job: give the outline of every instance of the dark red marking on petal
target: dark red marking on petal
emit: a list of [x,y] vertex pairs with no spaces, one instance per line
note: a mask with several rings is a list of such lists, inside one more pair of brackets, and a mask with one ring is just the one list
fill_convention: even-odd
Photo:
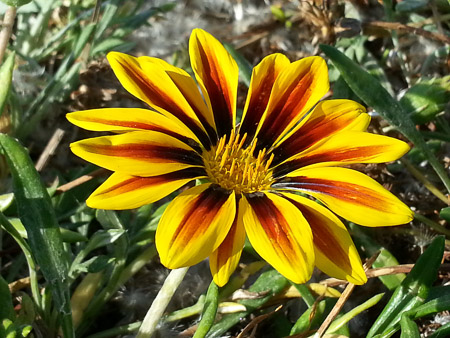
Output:
[[223,205],[225,204],[229,197],[230,192],[227,191],[214,185],[212,185],[202,192],[191,204],[177,228],[171,240],[172,245],[176,241],[180,241],[186,243],[195,238],[202,235],[210,225]]
[[238,211],[236,211],[236,215],[232,225],[226,237],[223,242],[222,242],[218,248],[218,252],[216,260],[216,266],[220,268],[220,267],[224,265],[227,261],[233,254],[234,242],[237,229],[237,223]]
[[136,159],[160,159],[167,163],[170,162],[176,162],[194,165],[203,165],[203,160],[196,152],[179,148],[147,144],[131,144],[115,145],[97,145],[83,144],[82,146],[85,150],[90,152],[108,156],[124,157]]
[[112,120],[108,119],[103,119],[92,117],[84,118],[85,121],[99,123],[107,125],[116,126],[146,130],[150,130],[160,132],[166,134],[175,138],[190,146],[199,153],[203,152],[202,151],[199,144],[193,139],[179,134],[165,128],[150,124],[146,123],[131,121]]
[[125,69],[127,76],[131,78],[145,94],[149,98],[153,101],[156,106],[155,108],[160,107],[172,114],[187,126],[199,139],[205,148],[210,150],[211,142],[205,132],[182,110],[175,103],[168,95],[155,86],[147,79],[145,75],[140,72],[138,72],[132,67],[118,59],[117,62]]
[[187,76],[176,72],[166,71],[166,72],[183,95],[193,110],[205,129],[212,143],[212,146],[216,144],[218,140],[218,136],[216,130],[208,123],[206,119],[198,108],[196,104],[192,101],[189,95],[185,95],[184,91],[179,83],[187,80],[183,79]]
[[390,150],[390,146],[368,146],[366,147],[361,147],[347,148],[330,152],[308,155],[309,154],[282,164],[275,168],[273,173],[274,177],[281,177],[295,170],[312,164],[330,162],[345,162],[350,160],[352,162],[362,162],[368,158]]
[[360,185],[339,181],[313,178],[309,178],[304,176],[299,176],[295,177],[287,177],[280,180],[271,186],[274,188],[283,189],[300,190],[306,193],[321,193],[347,202],[354,203],[356,208],[359,205],[377,209],[383,212],[387,212],[391,211],[388,207],[383,199],[381,198],[372,190]]
[[278,74],[275,70],[275,64],[273,63],[267,71],[262,82],[259,87],[248,93],[250,96],[250,100],[246,114],[244,119],[241,124],[240,128],[240,132],[243,136],[243,134],[247,133],[246,144],[243,146],[248,146],[253,139],[259,123],[268,103],[272,89],[274,83]]
[[277,165],[287,159],[301,152],[310,147],[319,141],[342,129],[354,120],[354,117],[349,114],[342,114],[330,119],[325,118],[308,121],[299,129],[294,133],[279,146],[274,153],[274,158],[272,162],[272,167]]
[[163,184],[167,182],[186,179],[199,177],[207,175],[203,168],[194,167],[196,168],[188,168],[173,172],[157,176],[149,177],[143,177],[135,176],[121,182],[102,191],[97,195],[102,195],[107,194],[114,191],[114,194],[122,194],[130,191],[137,190],[144,188]]
[[246,196],[247,200],[254,211],[264,231],[275,247],[277,247],[277,251],[282,251],[287,258],[291,257],[295,257],[294,248],[291,242],[292,238],[290,238],[288,228],[293,225],[289,225],[284,217],[273,202],[264,194],[250,194]]
[[302,74],[286,89],[278,103],[274,108],[271,113],[266,119],[259,133],[257,149],[270,148],[278,137],[283,133],[290,122],[294,119],[299,120],[302,116],[297,116],[299,112],[305,105],[311,95],[312,91],[310,87],[313,81],[313,74],[307,72],[306,74]]
[[217,64],[217,60],[210,60],[201,43],[197,40],[197,45],[199,49],[204,76],[203,81],[209,96],[214,116],[217,131],[219,138],[229,132],[233,127],[232,107],[230,105],[231,93],[228,92],[229,88],[222,87],[222,84],[226,82],[221,80],[221,76],[226,76],[226,74],[219,74],[221,70],[214,68]]
[[352,269],[351,263],[348,256],[348,251],[343,250],[340,244],[335,240],[335,236],[326,225],[324,227],[325,221],[321,219],[326,217],[317,212],[285,196],[282,196],[286,198],[300,210],[312,229],[314,247],[315,245],[318,249],[338,266],[345,271],[351,273]]

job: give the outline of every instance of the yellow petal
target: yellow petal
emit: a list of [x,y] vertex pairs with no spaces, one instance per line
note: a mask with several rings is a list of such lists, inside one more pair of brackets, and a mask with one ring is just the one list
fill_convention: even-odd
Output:
[[162,217],[156,231],[156,245],[162,264],[170,269],[194,265],[211,255],[213,251],[217,249],[227,235],[235,217],[236,209],[235,192],[230,193],[209,184],[204,184],[192,188],[179,195],[169,204]]
[[94,208],[110,210],[119,210],[137,208],[141,206],[155,202],[168,195],[194,179],[205,177],[205,173],[199,168],[189,168],[183,170],[152,177],[146,177],[132,176],[116,172],[111,175],[105,182],[90,195],[86,202],[89,207]]
[[242,221],[242,217],[239,217],[237,210],[233,224],[224,240],[216,250],[210,255],[210,267],[214,282],[220,287],[224,286],[228,281],[231,275],[237,267],[245,241],[245,230]]
[[236,101],[238,81],[238,68],[235,61],[218,40],[208,33],[200,29],[194,29],[189,40],[189,51],[192,68],[202,91],[206,102],[208,106],[213,113],[217,130],[220,137],[234,129],[236,114]]
[[375,181],[362,173],[347,168],[333,167],[300,169],[291,173],[285,178],[283,178],[271,186],[276,189],[299,190],[318,199],[337,214],[355,223],[372,227],[396,225],[408,223],[413,219],[413,213],[405,204]]
[[125,89],[138,98],[142,100],[159,112],[185,126],[197,135],[197,136],[207,148],[210,142],[204,129],[192,107],[174,82],[167,73],[163,67],[156,63],[144,62],[145,72],[138,60],[139,59],[129,55],[117,52],[110,52],[107,56],[109,62],[115,74]]
[[195,166],[202,166],[203,164],[201,157],[193,149],[177,139],[163,133],[152,131],[136,131],[123,134],[93,138],[79,141],[71,144],[71,149],[73,153],[82,158],[99,166],[113,171],[117,171],[131,175],[138,176],[154,176]]
[[294,129],[276,148],[275,157],[272,163],[276,165],[289,158],[312,146],[316,143],[330,136],[345,130],[365,131],[370,121],[370,117],[366,112],[365,108],[357,102],[349,100],[340,99],[338,100],[327,100],[319,102],[313,109]]
[[263,195],[250,195],[241,199],[239,204],[239,208],[242,212],[243,221],[247,235],[253,247],[258,253],[264,259],[285,277],[296,283],[305,283],[311,276],[314,265],[314,253],[311,230],[307,222],[298,209],[292,203],[281,197],[272,193],[267,193]]
[[273,86],[280,72],[290,64],[290,62],[288,58],[282,54],[276,53],[267,56],[256,66],[253,68],[252,75],[242,119],[240,126],[240,132],[242,135],[247,133],[247,142],[251,142],[254,136],[262,123],[262,118],[267,106]]
[[138,57],[138,61],[145,73],[152,74],[155,65],[158,67],[162,68],[174,83],[180,92],[187,101],[206,131],[212,140],[217,140],[217,135],[215,129],[215,123],[213,113],[206,105],[203,99],[196,83],[192,77],[187,72],[180,68],[174,66],[161,59],[146,56]]
[[407,143],[400,140],[386,136],[373,134],[365,132],[351,131],[343,131],[327,138],[317,143],[312,147],[294,156],[288,161],[278,166],[274,171],[274,176],[280,177],[289,172],[300,168],[326,166],[345,165],[355,163],[381,163],[393,161],[404,155],[410,149]]
[[278,76],[274,84],[265,114],[263,118],[264,120],[257,137],[259,138],[258,148],[269,148],[280,140],[284,135],[288,131],[326,94],[329,88],[328,75],[328,70],[325,61],[320,57],[315,56],[308,57],[292,63],[283,69]]
[[285,193],[284,196],[300,210],[311,227],[315,252],[315,263],[318,268],[330,276],[348,281],[354,284],[364,284],[367,280],[358,252],[350,236],[343,223],[334,214],[324,207],[313,201],[301,196],[290,193]]
[[152,110],[136,108],[102,108],[100,109],[87,110],[68,113],[66,116],[69,121],[81,128],[93,131],[107,131],[119,133],[128,131],[149,130],[158,131],[170,135],[187,143],[193,143],[188,139],[192,139],[199,143],[199,141],[193,132],[161,114]]

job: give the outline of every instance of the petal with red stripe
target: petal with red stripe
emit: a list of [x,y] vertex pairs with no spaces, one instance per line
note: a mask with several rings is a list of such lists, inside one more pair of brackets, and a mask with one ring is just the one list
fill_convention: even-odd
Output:
[[225,285],[228,281],[230,276],[234,271],[238,265],[245,241],[245,230],[242,221],[242,217],[239,216],[239,211],[237,211],[233,224],[226,237],[220,245],[211,255],[209,259],[210,261],[210,267],[214,282],[220,287]]
[[210,184],[204,184],[192,188],[179,195],[169,204],[162,217],[156,231],[156,247],[163,265],[171,269],[194,265],[211,255],[213,251],[217,249],[226,237],[234,221],[236,212],[236,198],[234,192],[229,192]]
[[219,137],[221,137],[234,129],[236,114],[236,101],[238,81],[238,68],[235,61],[218,40],[208,33],[200,29],[194,29],[189,40],[189,52],[191,61],[191,65],[208,106],[213,111],[215,123]]
[[265,260],[284,276],[292,281],[296,283],[305,283],[311,276],[314,265],[314,255],[313,242],[311,230],[307,222],[299,210],[290,202],[284,198],[272,193],[248,195],[240,200],[239,207],[242,212],[243,221],[247,235],[253,247],[258,253]]
[[258,134],[258,148],[269,148],[276,143],[296,124],[302,119],[305,115],[327,92],[329,88],[328,75],[328,70],[325,61],[320,57],[312,56],[314,57],[308,57],[292,63],[282,70],[275,81],[267,107],[263,118],[263,122]]
[[279,177],[297,169],[305,167],[312,168],[310,167],[341,165],[345,165],[355,163],[381,163],[393,161],[401,157],[410,149],[407,143],[397,139],[381,135],[355,131],[344,131],[325,139],[317,143],[312,147],[296,155],[286,162],[280,165],[274,169],[274,176]]
[[251,81],[240,127],[240,132],[242,135],[247,133],[247,143],[250,143],[257,132],[258,127],[261,125],[263,115],[268,103],[273,86],[280,72],[290,64],[290,62],[288,58],[282,54],[276,53],[264,58],[258,65],[253,68]]
[[187,72],[180,68],[174,66],[161,59],[147,56],[138,57],[138,60],[144,72],[151,74],[153,73],[155,67],[159,67],[163,69],[174,83],[187,101],[208,134],[213,141],[217,140],[217,134],[215,130],[215,123],[213,113],[205,103],[195,81]]
[[125,89],[135,96],[166,116],[182,123],[195,134],[205,147],[209,147],[210,141],[195,111],[181,91],[162,66],[156,63],[144,62],[144,68],[140,63],[140,59],[129,55],[117,52],[110,52],[107,56],[109,62],[115,74]]
[[404,224],[410,222],[413,218],[413,214],[411,210],[395,196],[374,180],[363,174],[351,169],[336,167],[325,167],[323,168],[300,169],[291,173],[286,177],[273,184],[272,188],[277,189],[298,190],[315,197],[337,214],[353,222],[361,225],[374,227]]
[[365,131],[370,121],[370,116],[365,112],[365,108],[357,102],[349,100],[340,99],[338,100],[326,100],[318,103],[307,117],[299,123],[295,130],[276,147],[275,156],[271,166],[277,165],[282,162],[312,146],[316,143],[328,137],[344,130]]
[[200,155],[189,146],[174,137],[155,131],[135,131],[122,134],[110,136],[105,136],[83,140],[70,144],[72,152],[83,159],[109,170],[121,172],[136,176],[154,176],[191,167],[199,167],[204,165]]
[[330,276],[348,281],[354,284],[364,284],[367,280],[358,252],[347,230],[342,222],[331,212],[326,208],[315,202],[301,196],[290,193],[285,193],[284,196],[294,205],[300,210],[310,226],[312,231],[315,254],[315,263],[318,268]]
[[120,210],[137,208],[141,206],[155,202],[163,198],[192,180],[205,177],[206,173],[200,168],[188,168],[182,170],[156,176],[148,177],[132,176],[116,172],[111,175],[106,181],[91,194],[86,203],[89,207],[93,208],[111,210]]
[[151,130],[161,132],[174,137],[189,145],[193,145],[200,142],[193,132],[186,128],[181,126],[176,122],[157,112],[148,109],[130,108],[102,108],[97,109],[73,112],[66,115],[67,119],[72,123],[82,128],[93,131],[107,131],[121,133],[130,131]]

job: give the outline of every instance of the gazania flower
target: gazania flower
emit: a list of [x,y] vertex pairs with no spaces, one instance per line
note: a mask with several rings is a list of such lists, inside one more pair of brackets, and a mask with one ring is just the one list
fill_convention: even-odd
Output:
[[238,68],[234,60],[217,40],[203,30],[195,29],[190,38],[189,46],[192,68],[197,82],[186,72],[159,59],[148,57],[135,57],[115,52],[109,54],[108,59],[121,84],[132,94],[149,105],[153,109],[111,108],[68,113],[68,119],[79,127],[95,131],[111,131],[117,135],[97,137],[73,143],[70,147],[74,153],[84,159],[114,172],[87,200],[89,207],[105,209],[129,209],[155,202],[194,180],[201,179],[202,183],[183,192],[170,203],[161,219],[156,232],[156,245],[162,264],[171,269],[194,265],[208,257],[214,281],[220,286],[225,284],[238,264],[246,236],[259,255],[287,278],[296,283],[304,283],[309,279],[315,266],[331,276],[361,284],[367,281],[358,253],[345,227],[336,214],[358,224],[372,227],[396,225],[409,222],[412,218],[410,209],[374,180],[345,166],[354,163],[378,163],[396,160],[410,149],[404,142],[384,136],[366,133],[369,117],[362,106],[350,100],[331,100],[318,102],[329,89],[326,63],[319,57],[308,57],[292,63],[282,54],[268,55],[254,69],[241,122],[236,125],[236,101],[238,81]]

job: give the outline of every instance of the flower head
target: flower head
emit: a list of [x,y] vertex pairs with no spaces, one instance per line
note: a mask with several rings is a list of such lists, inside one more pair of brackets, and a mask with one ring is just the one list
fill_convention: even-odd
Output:
[[[238,264],[246,236],[258,253],[284,276],[296,283],[307,282],[315,266],[331,276],[361,284],[367,281],[358,253],[344,225],[336,215],[365,226],[386,226],[407,223],[413,218],[408,207],[371,178],[343,166],[354,163],[378,163],[396,160],[410,149],[406,143],[389,137],[367,133],[369,118],[361,104],[348,100],[319,101],[329,89],[326,63],[321,57],[308,57],[292,63],[282,54],[268,55],[254,69],[241,123],[236,126],[236,105],[238,70],[236,63],[220,43],[205,31],[196,28],[190,37],[189,50],[196,81],[186,72],[159,59],[148,57],[135,57],[115,52],[109,54],[108,59],[118,79],[129,92],[149,105],[153,110],[129,108],[109,108],[70,113],[67,117],[72,123],[89,130],[115,132],[114,136],[104,136],[75,142],[70,146],[73,152],[84,159],[114,172],[87,200],[89,207],[105,209],[130,209],[157,201],[191,181],[201,178],[204,183],[184,191],[169,204],[161,219],[156,232],[156,244],[162,264],[171,269],[196,264],[208,257],[214,281],[220,286],[225,284]],[[298,192],[318,200],[320,204]]]

